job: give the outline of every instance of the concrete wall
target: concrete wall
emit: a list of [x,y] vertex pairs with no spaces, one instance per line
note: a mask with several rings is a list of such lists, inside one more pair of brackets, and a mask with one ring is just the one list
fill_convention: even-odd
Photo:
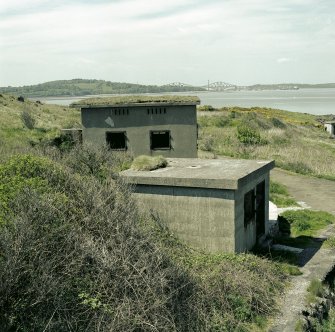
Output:
[[145,185],[136,185],[134,194],[141,209],[149,209],[159,216],[162,221],[166,223],[175,234],[187,243],[196,248],[207,250],[211,252],[219,252],[217,251],[231,252],[235,252],[234,204],[234,191],[230,190],[193,188],[185,187],[157,186]]
[[325,130],[331,134],[329,135],[335,135],[335,124],[329,123],[327,123],[323,126],[325,126]]
[[238,191],[235,191],[235,202],[236,200],[235,209],[235,252],[243,252],[251,249],[255,245],[257,241],[256,234],[256,222],[252,222],[247,225],[247,227],[244,226],[244,195],[251,190],[256,188],[257,184],[262,183],[260,182],[265,181],[265,234],[267,234],[269,229],[268,217],[269,215],[269,173],[266,173],[258,177],[256,173],[252,179],[245,183],[241,187]]
[[[162,155],[166,157],[183,157],[188,158],[197,157],[197,134],[196,111],[196,106],[190,105],[172,105],[170,106],[160,106],[150,107],[146,106],[120,107],[82,109],[83,141],[87,141],[101,145],[106,143],[106,138],[105,136],[107,131],[125,131],[127,136],[127,144],[128,150],[136,156],[141,154],[150,155]],[[150,130],[170,130],[171,140],[171,150],[150,150]]]

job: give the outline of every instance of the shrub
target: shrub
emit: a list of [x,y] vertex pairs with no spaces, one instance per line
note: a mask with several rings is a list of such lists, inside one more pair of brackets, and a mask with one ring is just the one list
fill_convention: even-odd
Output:
[[237,134],[238,140],[242,143],[246,145],[257,145],[264,144],[267,142],[266,141],[262,139],[259,130],[250,126],[246,124],[243,123],[237,126]]
[[154,170],[159,168],[163,168],[167,166],[167,161],[164,157],[160,156],[156,156],[152,157],[150,156],[142,155],[137,157],[136,157],[132,163],[131,168],[135,170],[142,171],[149,171]]
[[216,110],[213,106],[209,105],[205,105],[201,106],[198,106],[197,109],[199,111],[212,111]]
[[322,297],[324,293],[324,288],[322,282],[318,279],[312,279],[307,289],[307,291],[311,294],[316,297]]
[[[154,330],[158,331],[195,330],[197,320],[192,308],[191,295],[195,290],[194,281],[151,242],[138,226],[138,215],[128,189],[118,182],[110,181],[101,184],[92,177],[81,178],[67,173],[64,181],[64,172],[58,167],[50,167],[50,173],[40,173],[38,167],[34,172],[24,171],[22,175],[27,180],[32,176],[44,181],[47,190],[40,192],[31,187],[27,186],[10,201],[11,221],[2,227],[0,234],[1,259],[0,264],[0,326],[3,331],[69,331],[115,331]],[[53,186],[52,183],[62,183],[62,186]],[[17,169],[13,163],[13,175]]]
[[208,135],[204,137],[200,140],[199,148],[204,151],[213,151],[214,142],[214,138],[212,136]]
[[277,118],[272,118],[271,121],[274,127],[282,129],[285,129],[287,127],[286,124]]
[[[275,296],[281,292],[285,276],[278,266],[252,255],[235,255],[205,254],[189,248],[176,240],[161,223],[138,214],[128,188],[122,183],[107,178],[102,181],[86,172],[91,168],[79,167],[87,174],[81,177],[77,171],[41,157],[23,156],[12,159],[2,166],[0,174],[7,180],[18,177],[26,181],[24,186],[7,200],[11,213],[7,223],[2,225],[0,237],[0,325],[3,331],[204,331],[247,330],[249,325],[259,317],[272,313],[275,307]],[[42,184],[42,190],[28,182],[33,179]]]
[[23,110],[21,113],[21,120],[24,126],[29,129],[34,129],[36,124],[36,120],[31,113],[32,112],[26,111],[28,110]]
[[63,156],[63,162],[73,170],[79,174],[87,176],[91,175],[100,179],[105,179],[110,176],[115,177],[117,172],[125,169],[130,168],[132,157],[127,153],[110,151],[107,146],[98,146],[86,143],[81,145],[77,145]]

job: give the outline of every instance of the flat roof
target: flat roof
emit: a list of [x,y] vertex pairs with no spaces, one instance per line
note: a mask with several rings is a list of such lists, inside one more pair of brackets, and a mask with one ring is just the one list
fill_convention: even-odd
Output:
[[173,158],[168,158],[168,166],[166,167],[151,171],[138,171],[130,169],[119,173],[129,184],[156,185],[168,186],[191,187],[205,188],[228,189],[236,190],[252,179],[262,175],[274,168],[274,161],[254,160],[221,159]]
[[169,95],[153,96],[142,95],[138,96],[132,95],[125,96],[101,97],[93,98],[89,98],[78,101],[71,104],[70,107],[83,108],[90,108],[113,107],[137,106],[141,106],[180,105],[196,105],[200,104],[200,99],[196,96]]

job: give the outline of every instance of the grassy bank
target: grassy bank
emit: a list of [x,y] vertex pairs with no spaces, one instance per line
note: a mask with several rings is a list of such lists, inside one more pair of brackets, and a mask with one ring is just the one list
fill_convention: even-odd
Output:
[[335,180],[335,164],[330,161],[335,159],[335,140],[329,138],[329,134],[324,131],[318,117],[308,114],[296,113],[265,108],[249,108],[231,107],[218,110],[199,112],[198,120],[200,127],[200,135],[199,146],[201,150],[211,152],[217,155],[249,159],[274,159],[278,167],[299,173]]
[[[19,101],[18,98],[10,95],[0,94],[0,160],[4,155],[27,150],[33,145],[43,140],[51,139],[59,135],[61,128],[81,127],[80,118],[80,114],[77,110],[62,106],[45,104],[38,102],[34,102],[27,100]],[[27,128],[21,118],[23,113],[29,114],[35,121],[34,125],[32,129]]]

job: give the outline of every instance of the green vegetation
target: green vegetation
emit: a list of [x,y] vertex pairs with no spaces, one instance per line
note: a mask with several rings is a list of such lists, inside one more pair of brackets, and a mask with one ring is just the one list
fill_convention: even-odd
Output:
[[[301,271],[294,265],[296,257],[287,253],[233,254],[209,254],[190,248],[176,239],[161,221],[138,211],[127,186],[118,179],[118,172],[130,167],[132,161],[130,155],[107,153],[107,148],[98,149],[88,145],[53,145],[54,139],[60,135],[60,127],[80,127],[79,112],[75,109],[20,100],[12,96],[0,95],[0,321],[3,331],[97,331],[252,331],[265,329],[266,321],[276,311],[276,299],[283,291],[288,275],[297,275]],[[214,131],[220,129],[220,135],[232,130],[234,137],[222,136],[239,147],[241,155],[251,157],[254,149],[264,148],[273,143],[272,138],[264,134],[267,130],[299,130],[305,120],[315,134],[318,129],[308,116],[294,116],[294,125],[278,116],[274,119],[246,113],[239,114],[236,109],[218,116],[199,118],[207,124],[201,128],[201,135],[208,129],[214,129],[207,147],[218,152],[218,137]],[[262,140],[256,143],[242,142],[237,138],[237,126],[250,122]],[[272,195],[288,199],[285,188],[272,183]],[[21,115],[26,110],[35,121],[31,129],[27,128]],[[297,217],[290,223],[301,228]],[[294,139],[293,133],[291,139],[283,135],[279,141]],[[310,223],[322,224],[312,218]],[[201,144],[207,138],[201,136]],[[324,139],[324,145],[331,149]]]
[[44,140],[51,140],[60,135],[60,128],[81,127],[80,114],[78,110],[56,105],[48,105],[37,102],[33,102],[28,100],[20,101],[16,97],[4,94],[0,94],[0,162],[6,155],[24,151]]
[[142,96],[130,95],[128,96],[123,96],[91,98],[81,100],[77,102],[71,104],[71,107],[100,106],[107,105],[137,104],[142,103],[193,103],[197,104],[201,102],[198,97],[194,96],[177,96],[173,95],[153,96]]
[[291,210],[283,212],[281,215],[288,223],[290,227],[290,232],[293,237],[304,236],[317,236],[318,231],[335,222],[335,217],[329,213],[322,211],[315,211],[305,209],[307,210],[299,210],[295,211]]
[[17,96],[21,95],[29,97],[65,96],[79,96],[86,95],[109,94],[127,94],[150,93],[160,93],[194,91],[201,91],[206,89],[200,87],[164,85],[163,86],[134,84],[128,83],[112,82],[103,80],[85,79],[73,79],[71,80],[63,80],[53,81],[35,85],[16,87],[0,87],[0,92],[13,94]]
[[[280,264],[248,254],[209,254],[194,250],[179,242],[159,221],[138,213],[127,187],[113,175],[94,171],[107,169],[109,161],[101,158],[100,151],[87,147],[90,156],[84,160],[78,153],[57,156],[56,160],[32,155],[24,155],[13,157],[2,163],[0,171],[1,180],[0,197],[7,205],[0,207],[3,217],[0,235],[1,258],[0,263],[0,324],[4,330],[37,331],[47,328],[51,330],[66,330],[83,331],[107,330],[124,331],[134,330],[153,331],[219,331],[228,330],[249,331],[252,325],[264,326],[266,318],[276,307],[275,298],[282,291],[286,277]],[[119,160],[114,159],[113,169],[120,169]]]
[[279,229],[282,235],[275,238],[273,242],[285,245],[300,248],[308,248],[306,247],[320,248],[322,244],[317,238],[318,236],[318,232],[331,224],[335,222],[335,217],[327,212],[307,210],[291,210],[283,212],[278,218]]
[[273,203],[279,207],[283,207],[298,206],[298,204],[289,194],[286,187],[283,185],[275,181],[270,181],[270,199]]
[[319,321],[315,319],[314,322],[313,326],[312,324],[313,331],[318,332],[331,332],[335,331],[335,309],[333,308],[331,308],[329,312],[327,317],[320,323]]
[[335,159],[335,141],[330,139],[320,122],[323,118],[308,114],[291,112],[273,109],[256,107],[249,108],[235,107],[225,107],[218,109],[207,108],[199,108],[198,122],[200,127],[199,136],[199,149],[213,153],[216,156],[222,156],[246,159],[274,159],[277,167],[302,174],[311,175],[328,179],[335,180],[335,164],[328,161]]
[[159,168],[163,168],[167,166],[167,160],[162,156],[155,156],[151,157],[151,156],[142,155],[135,158],[132,163],[131,168],[135,170],[142,171],[149,171],[154,170]]
[[307,304],[314,303],[316,303],[318,297],[323,297],[325,292],[325,289],[323,283],[318,279],[312,279],[307,289],[308,293],[306,297],[306,300]]
[[335,236],[330,236],[332,237],[328,237],[327,240],[324,241],[323,246],[326,248],[335,248]]

